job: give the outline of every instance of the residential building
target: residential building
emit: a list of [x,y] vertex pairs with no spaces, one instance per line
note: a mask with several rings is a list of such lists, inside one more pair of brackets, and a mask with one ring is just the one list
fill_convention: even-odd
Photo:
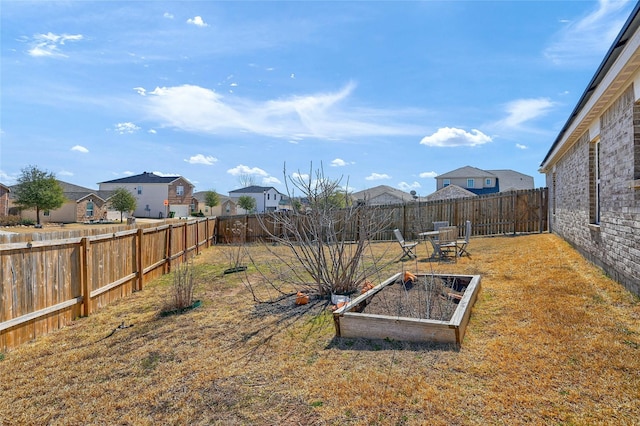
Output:
[[[234,190],[229,192],[229,198],[237,204],[238,200],[241,196],[250,196],[256,200],[256,208],[255,212],[260,213],[270,212],[289,209],[291,208],[288,197],[282,194],[273,187],[266,187],[253,185],[251,186]],[[244,211],[239,205],[237,209],[239,214],[252,213]]]
[[477,195],[481,195],[516,190],[534,189],[534,180],[532,176],[526,175],[509,169],[493,170],[484,170],[470,166],[464,166],[436,177],[438,190],[450,185],[456,185]]
[[[114,215],[109,214],[108,206],[108,202],[111,192],[92,189],[57,180],[62,188],[66,201],[59,209],[40,211],[40,219],[41,223],[59,223],[92,222],[116,219]],[[35,209],[20,210],[20,216],[25,219],[37,220],[37,214]],[[9,206],[11,210],[16,209],[12,190],[9,197]],[[15,188],[15,186],[9,188]]]
[[589,260],[600,267],[610,276],[640,296],[640,3],[638,3],[616,38],[542,162],[539,171],[544,173],[549,191],[549,217],[551,231],[565,239]]
[[475,193],[460,187],[456,185],[448,185],[439,189],[433,193],[426,196],[421,199],[423,201],[435,201],[453,199],[459,198],[478,197]]
[[193,190],[194,186],[186,178],[179,176],[162,176],[149,172],[145,172],[141,174],[108,181],[100,182],[99,187],[101,191],[112,191],[118,188],[124,188],[130,191],[136,199],[136,209],[133,213],[134,217],[149,218],[178,217],[188,217],[194,207]]
[[352,200],[356,201],[359,200],[363,200],[368,205],[383,205],[404,204],[417,198],[411,194],[403,191],[386,185],[382,185],[356,192],[351,195]]
[[4,185],[0,183],[0,216],[7,216],[9,211],[9,194],[11,191],[9,187]]
[[194,210],[197,213],[202,212],[206,217],[219,216],[228,216],[237,214],[237,203],[229,197],[224,195],[218,194],[219,201],[218,206],[210,207],[205,204],[205,195],[207,191],[200,191],[193,194],[196,204]]

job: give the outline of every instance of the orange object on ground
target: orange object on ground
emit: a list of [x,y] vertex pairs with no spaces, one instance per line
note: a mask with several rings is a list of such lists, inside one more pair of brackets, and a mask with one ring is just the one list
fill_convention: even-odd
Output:
[[296,305],[303,305],[308,303],[310,298],[309,299],[309,295],[307,295],[301,292],[298,292],[296,298]]
[[406,271],[404,274],[403,282],[405,283],[409,281],[413,281],[412,282],[417,280],[417,276],[413,274],[410,272]]

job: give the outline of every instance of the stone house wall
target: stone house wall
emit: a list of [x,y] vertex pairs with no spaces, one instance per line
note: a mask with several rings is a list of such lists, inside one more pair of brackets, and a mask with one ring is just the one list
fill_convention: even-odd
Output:
[[[634,96],[633,84],[599,117],[599,134],[590,134],[588,130],[556,163],[552,171],[546,173],[546,178],[550,193],[550,216],[551,230],[573,245],[589,260],[602,268],[604,272],[636,294],[640,295],[640,190],[629,183],[640,178],[640,107]],[[600,211],[599,224],[595,215],[599,190]],[[596,157],[599,168],[599,188],[597,188],[595,169]],[[599,144],[599,156],[595,155]]]

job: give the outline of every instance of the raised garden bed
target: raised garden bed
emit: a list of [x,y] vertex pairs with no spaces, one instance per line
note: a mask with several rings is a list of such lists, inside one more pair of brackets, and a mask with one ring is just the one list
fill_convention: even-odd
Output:
[[405,341],[461,344],[473,305],[480,289],[480,275],[417,274],[417,281],[405,284],[402,280],[402,274],[398,273],[335,311],[333,315],[337,336],[352,338],[389,339]]

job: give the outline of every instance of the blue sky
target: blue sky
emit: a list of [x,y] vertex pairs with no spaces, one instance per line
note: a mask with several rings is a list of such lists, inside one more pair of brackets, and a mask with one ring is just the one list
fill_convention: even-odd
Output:
[[341,178],[353,192],[383,184],[427,196],[435,190],[435,176],[468,165],[484,169],[511,169],[534,176],[536,187],[546,186],[538,167],[635,4],[631,1],[578,1],[268,2],[34,1],[0,1],[1,24],[0,93],[0,182],[11,185],[26,165],[36,165],[64,181],[92,188],[101,182],[147,171],[187,177],[200,190],[213,189],[223,194],[240,187],[240,176],[252,176],[257,184],[284,190],[285,175],[304,174],[323,165],[325,176]]

